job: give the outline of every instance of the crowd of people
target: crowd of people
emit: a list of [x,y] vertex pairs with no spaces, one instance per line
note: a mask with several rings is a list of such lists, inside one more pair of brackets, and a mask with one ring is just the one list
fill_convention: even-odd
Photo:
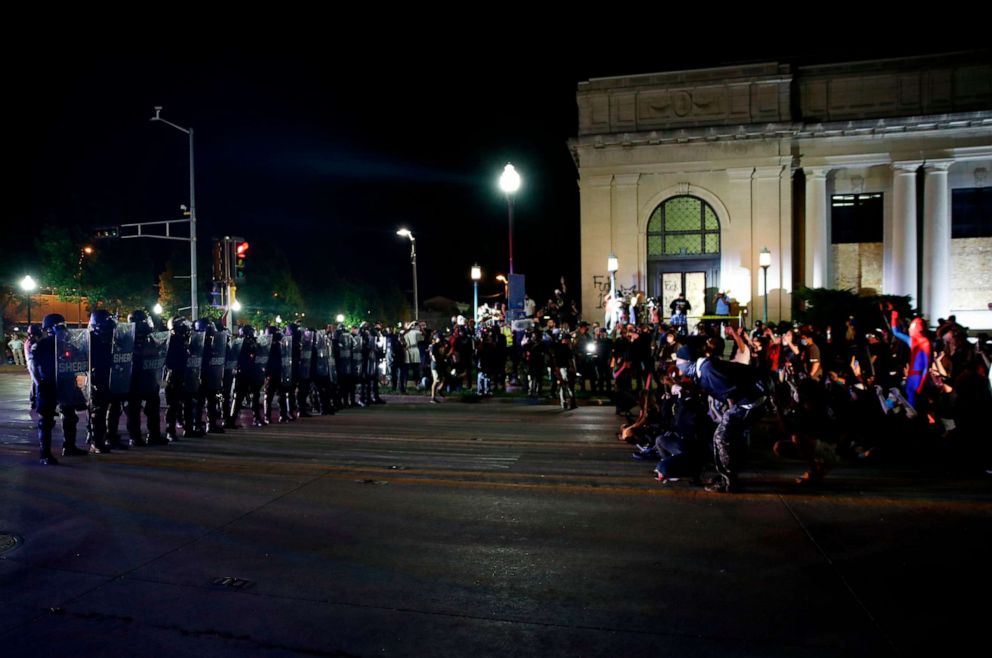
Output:
[[634,459],[656,461],[654,475],[661,483],[684,479],[701,485],[703,471],[711,462],[717,474],[706,487],[711,491],[728,492],[741,488],[739,474],[753,424],[764,415],[776,456],[804,461],[806,469],[796,483],[807,486],[819,482],[840,459],[867,459],[913,453],[968,466],[980,463],[986,474],[992,475],[992,437],[985,412],[992,400],[989,376],[992,344],[986,334],[970,340],[965,329],[952,318],[940,321],[936,331],[929,331],[922,317],[906,322],[890,307],[882,307],[877,328],[859,329],[851,317],[839,333],[830,327],[787,324],[765,326],[759,321],[750,333],[727,325],[720,336],[713,325],[700,324],[691,335],[683,336],[676,324],[628,326],[616,332],[622,348],[614,348],[617,414],[626,414],[634,406],[638,416],[622,424],[616,436],[635,446]]
[[[990,343],[986,335],[973,340],[951,317],[931,333],[921,317],[905,323],[892,308],[880,308],[878,326],[861,330],[851,318],[841,330],[783,323],[744,330],[727,323],[701,323],[689,330],[683,294],[674,301],[665,322],[640,299],[642,323],[581,321],[563,283],[541,308],[527,298],[524,319],[507,323],[504,307],[483,307],[475,319],[456,315],[440,329],[418,321],[385,328],[380,324],[330,325],[318,330],[293,324],[257,329],[245,324],[230,332],[210,320],[171,319],[166,331],[157,331],[145,311],[136,310],[120,324],[104,309],[93,312],[88,330],[69,330],[61,316],[51,315],[10,348],[23,353],[32,376],[42,462],[57,464],[51,445],[56,415],[62,417],[65,456],[165,443],[239,427],[243,409],[256,427],[280,421],[385,403],[380,392],[429,395],[434,404],[453,392],[488,397],[512,387],[538,399],[548,396],[568,411],[585,394],[610,396],[622,421],[616,436],[635,446],[634,458],[655,461],[654,475],[660,482],[683,480],[702,485],[704,471],[711,466],[716,475],[706,485],[711,491],[732,492],[741,488],[740,472],[753,425],[761,418],[777,439],[772,450],[781,457],[803,460],[806,470],[796,481],[806,486],[820,481],[838,459],[869,459],[906,450],[932,450],[936,444],[967,461],[992,468],[989,434],[982,412],[992,400],[989,378]],[[87,411],[88,450],[76,446],[76,427],[80,411]],[[165,391],[165,432],[160,428],[160,391]]]

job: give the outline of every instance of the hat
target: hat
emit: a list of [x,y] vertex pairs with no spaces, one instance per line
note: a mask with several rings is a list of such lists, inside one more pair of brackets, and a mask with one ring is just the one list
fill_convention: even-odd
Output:
[[682,345],[676,352],[676,358],[691,361],[695,359],[695,355],[692,349],[689,345]]

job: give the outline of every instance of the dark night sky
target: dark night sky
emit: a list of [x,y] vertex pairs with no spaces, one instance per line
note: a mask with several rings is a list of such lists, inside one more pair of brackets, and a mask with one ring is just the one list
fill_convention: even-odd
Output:
[[250,241],[271,240],[288,252],[297,278],[316,277],[328,263],[352,277],[410,288],[408,245],[393,232],[407,225],[417,236],[421,299],[440,294],[464,300],[470,299],[469,267],[476,260],[490,276],[506,269],[506,205],[496,181],[506,161],[513,162],[525,180],[515,205],[515,266],[528,276],[528,290],[547,295],[561,274],[578,284],[579,256],[577,175],[565,142],[576,133],[575,83],[588,78],[763,60],[810,62],[904,55],[956,49],[953,37],[883,47],[872,41],[853,47],[802,38],[715,42],[704,48],[664,47],[650,38],[634,46],[619,38],[604,41],[597,52],[575,52],[562,26],[555,32],[528,31],[507,42],[506,35],[430,33],[391,29],[353,35],[346,43],[338,25],[333,34],[279,32],[280,38],[234,36],[169,39],[162,35],[95,38],[91,32],[47,35],[31,54],[6,48],[8,67],[5,118],[9,162],[16,163],[3,216],[19,239],[0,246],[7,267],[30,266],[30,246],[38,230],[69,224],[96,225],[174,218],[188,196],[186,137],[164,125],[149,123],[155,105],[164,105],[163,118],[196,129],[197,200],[203,271],[211,237],[226,233],[243,235]]

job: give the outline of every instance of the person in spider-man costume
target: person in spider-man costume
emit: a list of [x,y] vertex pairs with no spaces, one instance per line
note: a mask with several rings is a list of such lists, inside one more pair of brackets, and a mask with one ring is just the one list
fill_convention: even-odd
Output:
[[931,346],[926,334],[926,324],[921,317],[914,318],[910,323],[908,335],[902,332],[900,327],[898,311],[891,310],[891,326],[893,335],[910,346],[910,357],[906,385],[906,394],[907,400],[913,408],[919,410],[918,403],[921,398],[931,360]]

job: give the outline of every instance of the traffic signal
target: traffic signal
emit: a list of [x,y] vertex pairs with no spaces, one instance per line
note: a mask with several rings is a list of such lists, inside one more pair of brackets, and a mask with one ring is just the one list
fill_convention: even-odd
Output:
[[97,239],[114,239],[119,238],[119,226],[108,226],[106,227],[99,227],[94,230],[93,238]]
[[213,282],[226,282],[226,278],[224,272],[224,255],[223,251],[224,245],[224,241],[219,239],[213,239],[212,255],[213,277]]
[[235,282],[239,283],[245,280],[245,274],[244,270],[246,261],[246,254],[250,244],[246,241],[245,241],[235,243],[235,256],[234,260],[235,268]]

